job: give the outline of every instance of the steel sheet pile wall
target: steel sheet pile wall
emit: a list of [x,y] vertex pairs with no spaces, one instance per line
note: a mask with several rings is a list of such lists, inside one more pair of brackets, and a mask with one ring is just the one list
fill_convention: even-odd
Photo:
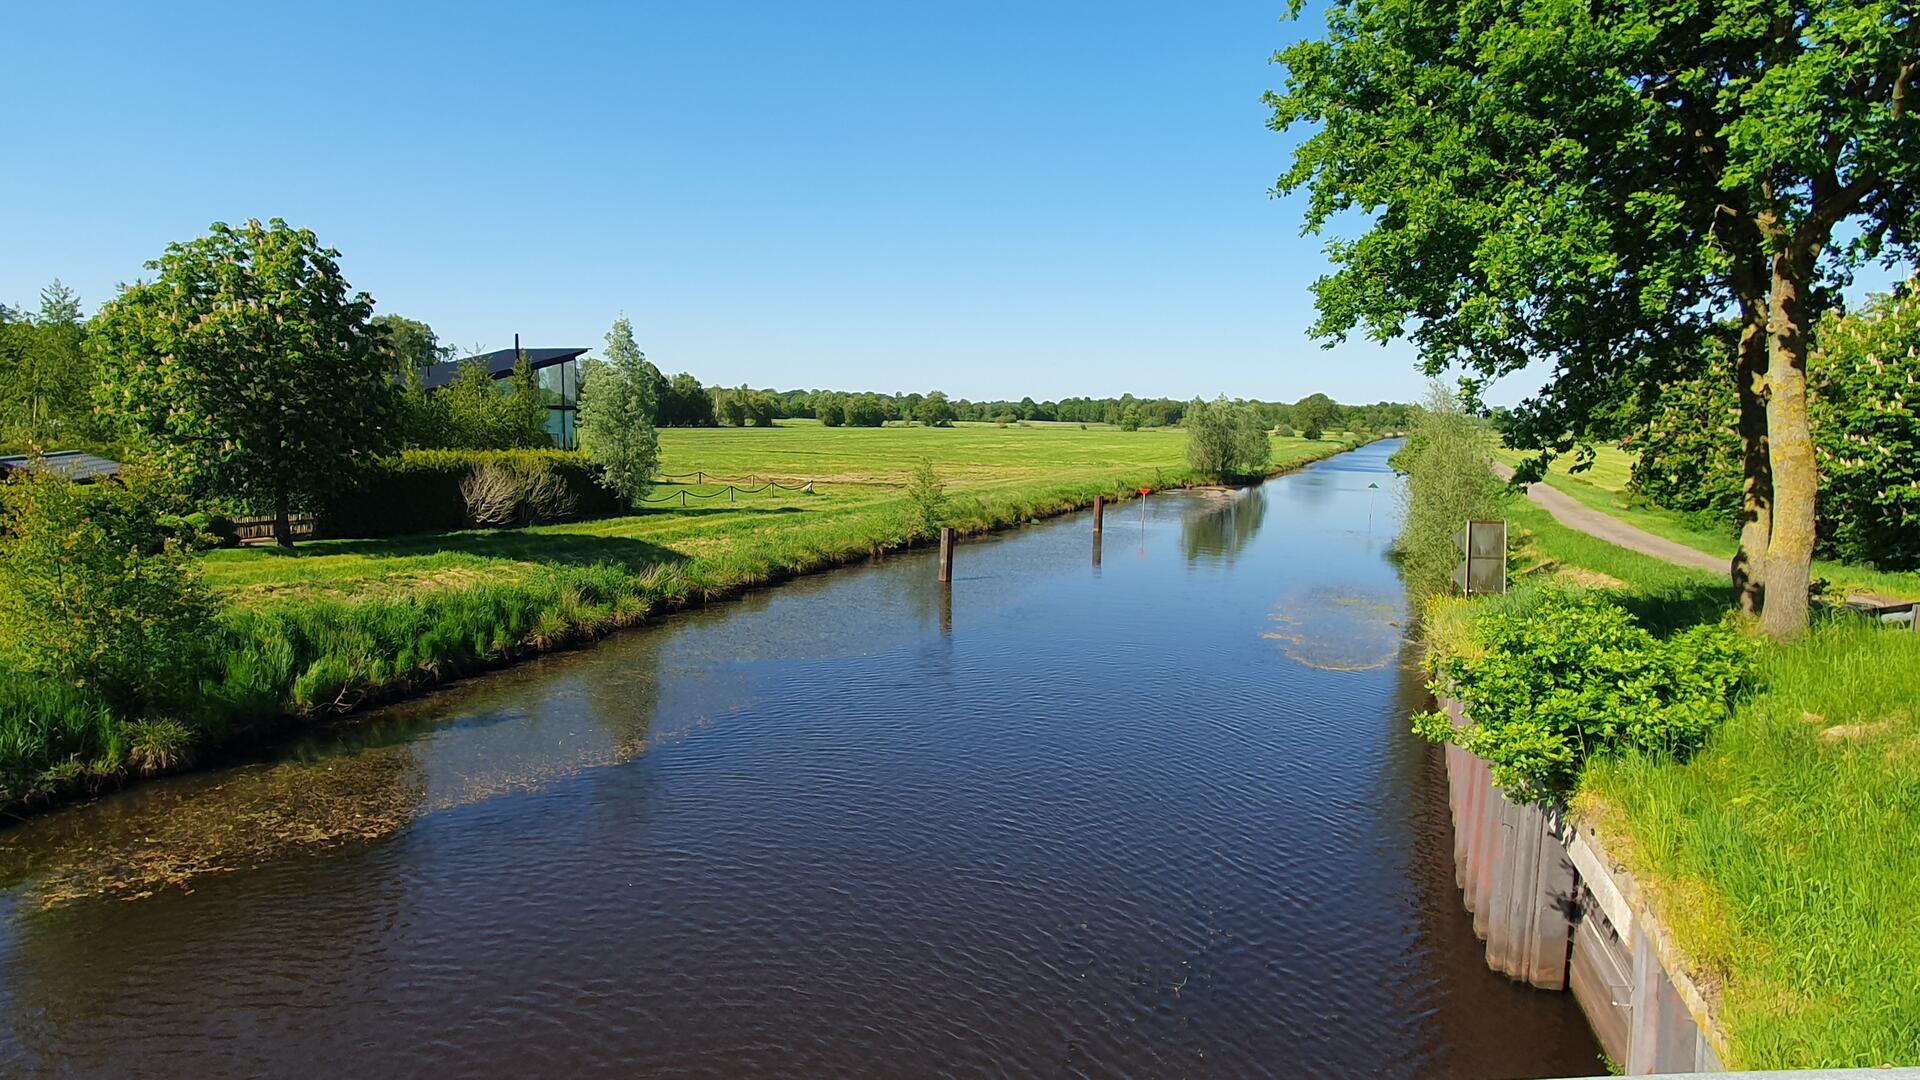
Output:
[[[1509,801],[1491,780],[1489,763],[1451,744],[1444,748],[1455,841],[1456,880],[1478,936],[1486,941],[1489,967],[1543,990],[1572,989],[1606,1053],[1632,1075],[1719,1070],[1721,1039],[1703,997],[1672,960],[1664,933],[1645,911],[1629,876],[1605,859],[1591,834],[1576,829],[1558,813]],[[1456,701],[1443,702],[1457,728],[1468,723]]]

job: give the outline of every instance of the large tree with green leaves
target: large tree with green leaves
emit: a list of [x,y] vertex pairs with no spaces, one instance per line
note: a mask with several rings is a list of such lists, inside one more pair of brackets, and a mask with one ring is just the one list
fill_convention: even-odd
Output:
[[216,222],[205,237],[170,245],[159,259],[146,265],[157,277],[127,286],[95,318],[87,343],[101,370],[98,404],[140,440],[159,464],[195,490],[273,513],[277,543],[292,545],[289,516],[350,482],[360,464],[390,446],[395,390],[390,363],[369,326],[374,302],[364,293],[351,292],[333,249],[322,246],[311,230],[293,228],[278,218],[234,227]]
[[1316,393],[1307,396],[1295,404],[1291,411],[1291,421],[1307,439],[1319,440],[1327,428],[1335,422],[1339,414],[1339,406],[1324,393]]
[[578,418],[582,445],[596,466],[601,483],[632,507],[651,489],[658,465],[658,435],[655,424],[658,402],[654,395],[660,374],[649,364],[635,342],[629,320],[623,316],[617,319],[606,336],[607,347],[603,357],[590,363],[584,371]]
[[1805,366],[1811,329],[1853,267],[1870,258],[1912,257],[1920,247],[1920,123],[1911,106],[1920,64],[1920,17],[1906,0],[1614,0],[1588,5],[1335,0],[1326,35],[1280,52],[1288,85],[1270,97],[1275,128],[1312,125],[1278,191],[1309,190],[1309,231],[1353,210],[1371,218],[1361,236],[1329,245],[1336,270],[1317,284],[1318,333],[1335,338],[1361,325],[1375,338],[1412,337],[1430,374],[1459,366],[1488,379],[1543,359],[1554,367],[1548,386],[1516,413],[1510,434],[1525,447],[1568,450],[1599,414],[1694,363],[1718,316],[1738,316],[1740,344],[1721,366],[1738,391],[1746,486],[1741,551],[1733,567],[1742,600],[1778,638],[1805,627],[1817,481],[1808,424]]
[[1197,398],[1188,405],[1183,420],[1187,430],[1186,460],[1197,472],[1216,478],[1246,477],[1262,474],[1271,462],[1271,441],[1253,408],[1230,400],[1223,395],[1210,402]]

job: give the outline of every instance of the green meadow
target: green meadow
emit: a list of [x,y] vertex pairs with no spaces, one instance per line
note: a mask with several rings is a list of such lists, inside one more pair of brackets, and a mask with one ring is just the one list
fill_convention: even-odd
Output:
[[[833,428],[790,419],[768,428],[664,429],[660,475],[687,479],[658,487],[649,498],[663,501],[632,515],[518,529],[488,529],[387,539],[306,542],[291,550],[262,547],[211,552],[202,561],[210,583],[243,604],[260,605],[314,597],[350,598],[427,592],[485,581],[523,580],[547,567],[610,563],[640,572],[658,565],[722,590],[903,544],[909,473],[927,460],[945,485],[953,526],[975,532],[1089,504],[1094,494],[1125,495],[1140,487],[1181,486],[1195,480],[1185,463],[1185,431],[1175,429],[1122,430],[1073,424],[961,424],[954,427]],[[1343,441],[1273,437],[1273,465],[1277,471],[1344,449]]]

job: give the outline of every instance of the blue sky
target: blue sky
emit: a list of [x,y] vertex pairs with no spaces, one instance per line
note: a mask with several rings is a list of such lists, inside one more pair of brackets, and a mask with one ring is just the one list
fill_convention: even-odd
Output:
[[0,299],[28,303],[56,275],[80,291],[89,311],[172,240],[195,236],[211,221],[279,216],[314,229],[382,309],[422,319],[459,345],[597,345],[622,311],[656,364],[731,385],[929,390],[970,397],[1221,393],[1288,401],[1318,390],[1348,401],[1413,398],[1422,387],[1408,348],[1356,342],[1326,352],[1306,336],[1322,240],[1298,236],[1299,205],[1268,197],[1290,143],[1265,128],[1260,94],[1280,81],[1269,54],[1318,22],[1283,23],[1284,1],[1199,4],[914,4],[306,5],[13,5],[0,19],[11,66],[0,70],[0,99],[10,103],[0,193],[7,215]]

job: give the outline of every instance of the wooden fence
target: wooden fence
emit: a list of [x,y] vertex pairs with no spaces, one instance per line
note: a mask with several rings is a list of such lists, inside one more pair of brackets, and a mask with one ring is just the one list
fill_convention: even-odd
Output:
[[[233,524],[241,545],[272,542],[275,520],[271,514],[233,518]],[[315,517],[309,513],[289,515],[290,530],[295,539],[311,538],[314,534]]]

